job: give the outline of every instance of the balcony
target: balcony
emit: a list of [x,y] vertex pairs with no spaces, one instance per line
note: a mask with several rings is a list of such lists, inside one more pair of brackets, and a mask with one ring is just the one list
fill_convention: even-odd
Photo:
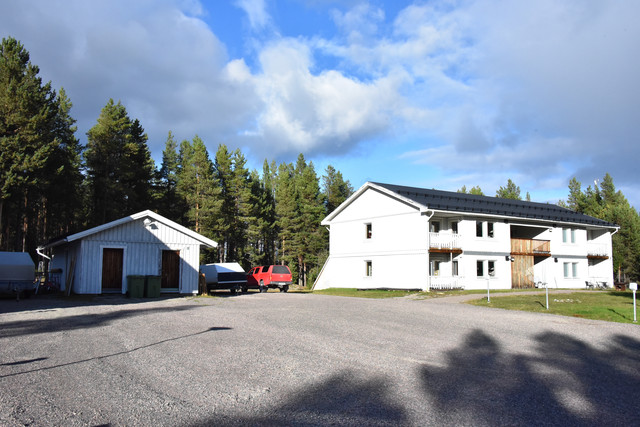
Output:
[[449,253],[458,254],[462,253],[460,242],[460,234],[453,233],[435,232],[429,232],[429,253]]
[[525,239],[513,238],[511,240],[511,255],[523,255],[547,257],[551,256],[550,249],[550,241],[546,240]]
[[602,244],[587,243],[587,258],[595,260],[605,260],[609,258],[607,249],[607,245]]
[[463,277],[459,276],[441,276],[430,276],[429,281],[430,282],[429,289],[432,290],[451,290],[464,289],[465,287],[463,283]]

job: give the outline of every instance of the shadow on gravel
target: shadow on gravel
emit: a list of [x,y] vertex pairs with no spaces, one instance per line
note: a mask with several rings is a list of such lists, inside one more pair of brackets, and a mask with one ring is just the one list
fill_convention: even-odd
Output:
[[158,298],[129,298],[121,294],[83,295],[74,294],[69,296],[48,294],[49,295],[33,295],[29,298],[16,301],[15,297],[7,298],[0,297],[0,313],[12,313],[34,311],[45,311],[60,308],[83,307],[87,306],[108,305],[126,306],[172,299],[190,297],[176,294],[166,294]]
[[447,367],[437,368],[426,366],[422,368],[423,388],[436,404],[439,419],[432,421],[438,424],[464,424],[472,421],[478,425],[640,425],[640,415],[635,402],[640,385],[640,341],[623,335],[612,336],[610,345],[605,349],[598,349],[569,335],[547,332],[535,337],[538,349],[536,355],[510,354],[502,352],[499,342],[480,329],[469,333],[461,345],[447,353]]
[[372,426],[379,425],[401,425],[406,422],[406,416],[403,408],[387,398],[390,384],[382,379],[366,379],[354,378],[349,372],[345,372],[313,386],[295,393],[284,403],[269,410],[269,414],[243,418],[223,416],[214,417],[196,422],[191,426],[268,425],[266,426],[285,425],[305,426],[336,425]]
[[537,335],[534,342],[537,346],[534,354],[504,352],[499,342],[481,329],[470,332],[459,346],[447,352],[447,363],[442,367],[423,365],[416,373],[425,395],[425,402],[409,402],[406,409],[394,394],[390,382],[380,378],[359,378],[346,371],[327,380],[287,395],[285,403],[271,406],[262,413],[251,416],[235,416],[231,414],[220,414],[195,422],[190,426],[277,425],[314,426],[321,425],[404,425],[416,423],[408,417],[408,406],[421,405],[429,415],[419,422],[423,425],[508,425],[519,426],[542,425],[575,426],[640,425],[640,413],[637,409],[636,398],[640,385],[640,340],[622,335],[614,335],[606,348],[600,349],[568,335],[548,332]]
[[155,313],[182,311],[190,310],[198,306],[170,306],[164,307],[125,309],[95,314],[86,314],[45,319],[30,320],[9,322],[0,322],[0,339],[5,338],[26,335],[31,335],[82,329],[89,329],[103,326],[113,321],[118,320]]
[[[132,353],[139,350],[174,341],[193,337],[210,332],[231,330],[233,328],[227,327],[213,327],[199,332],[162,340],[134,348],[113,353],[61,364],[43,367],[2,375],[0,375],[0,378],[10,377],[30,373],[38,372],[88,362]],[[11,366],[35,362],[45,360],[49,358],[43,357],[24,361],[20,361],[2,364],[1,366]]]

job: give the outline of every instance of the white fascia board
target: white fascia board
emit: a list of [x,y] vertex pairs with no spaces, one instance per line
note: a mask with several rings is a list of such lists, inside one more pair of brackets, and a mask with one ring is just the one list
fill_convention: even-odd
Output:
[[385,188],[377,185],[371,182],[366,182],[353,194],[342,203],[335,210],[322,220],[321,225],[328,226],[335,217],[366,191],[369,189],[374,189],[390,197],[403,202],[412,206],[421,212],[428,210],[429,209],[425,206]]

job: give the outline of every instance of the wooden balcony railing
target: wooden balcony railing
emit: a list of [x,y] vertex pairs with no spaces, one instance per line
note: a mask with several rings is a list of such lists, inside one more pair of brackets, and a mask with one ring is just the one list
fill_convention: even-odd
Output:
[[587,246],[587,259],[607,259],[609,258],[606,244],[600,244],[589,243]]
[[430,232],[429,237],[430,241],[429,244],[429,248],[430,252],[457,253],[462,253],[460,242],[460,235],[455,233]]
[[513,238],[511,240],[511,255],[523,255],[546,256],[550,256],[550,241],[546,240],[525,239]]

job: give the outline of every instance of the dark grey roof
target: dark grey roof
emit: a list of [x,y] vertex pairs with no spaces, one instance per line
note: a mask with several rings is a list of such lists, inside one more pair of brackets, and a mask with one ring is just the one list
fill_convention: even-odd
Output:
[[552,204],[540,203],[500,198],[445,191],[378,183],[372,183],[434,210],[495,215],[547,221],[593,225],[603,227],[617,227],[615,224],[589,216]]

